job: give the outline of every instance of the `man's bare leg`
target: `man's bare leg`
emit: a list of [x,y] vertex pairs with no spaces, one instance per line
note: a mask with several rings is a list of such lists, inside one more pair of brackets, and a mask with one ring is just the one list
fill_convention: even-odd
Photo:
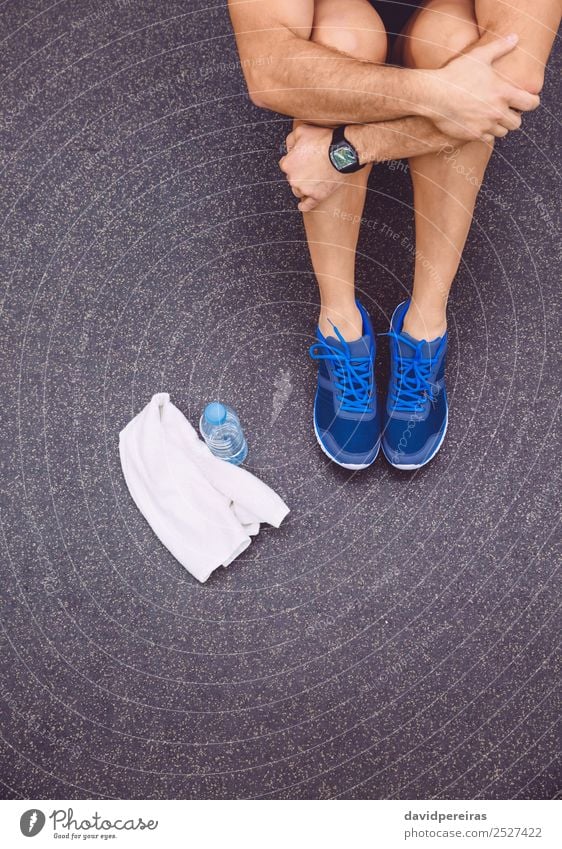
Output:
[[[302,213],[312,262],[319,286],[321,303],[319,326],[324,336],[333,335],[332,321],[349,342],[362,336],[362,319],[355,302],[355,254],[371,165],[355,173],[347,176],[335,192],[313,211]],[[366,0],[350,0],[343,4],[338,0],[317,0],[311,39],[360,60],[384,63],[386,56],[386,34],[381,19]]]
[[[458,267],[472,218],[475,202],[491,152],[491,146],[482,142],[471,142],[454,150],[411,158],[410,163],[414,192],[416,232],[416,257],[412,303],[404,321],[404,329],[416,339],[434,339],[446,330],[446,308],[449,291]],[[511,0],[507,3],[487,0],[430,0],[410,24],[403,46],[402,60],[412,68],[437,68],[443,65],[483,34],[490,38],[514,32],[519,34],[520,42],[513,52],[498,60],[497,66],[509,79],[534,93],[540,93],[546,63],[559,22],[560,0],[546,0],[539,4],[531,0]]]

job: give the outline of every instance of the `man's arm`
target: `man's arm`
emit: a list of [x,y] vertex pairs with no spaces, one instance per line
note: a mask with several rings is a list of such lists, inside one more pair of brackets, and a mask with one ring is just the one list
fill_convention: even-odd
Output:
[[[332,129],[301,123],[287,138],[287,154],[281,159],[279,164],[294,192],[301,198],[298,207],[301,212],[309,212],[331,195],[346,178],[345,174],[338,172],[331,164],[328,153],[331,142]],[[408,117],[397,120],[366,125],[347,125],[345,135],[357,150],[361,164],[377,163],[435,152],[448,148],[461,146],[465,143],[441,133],[429,119],[418,117]]]
[[421,109],[417,96],[420,82],[416,73],[356,60],[310,40],[314,10],[314,0],[229,0],[229,8],[241,61],[250,96],[256,105],[298,118],[334,123],[390,119],[416,113]]
[[[374,163],[383,163],[390,160],[407,158],[461,147],[465,142],[442,133],[430,120],[417,116],[365,125],[346,125],[345,137],[357,150],[361,164]],[[334,192],[346,177],[344,173],[338,173],[331,163],[328,155],[333,130],[308,124],[301,124],[287,136],[287,154],[281,158],[279,164],[292,188],[301,199],[298,206],[301,212],[310,211]],[[505,136],[509,130],[519,129],[521,123],[521,116],[517,114],[512,117],[510,126],[502,129]],[[493,142],[494,137],[490,135],[486,141]]]
[[[383,163],[387,161],[438,152],[451,144],[458,145],[465,142],[442,133],[429,119],[418,117],[407,117],[402,119],[365,125],[350,125],[346,127],[345,136],[358,151],[360,164],[375,163]],[[490,135],[486,140],[492,142],[494,137]],[[520,123],[521,119],[518,115],[516,120]],[[504,129],[505,135],[509,131]]]
[[430,71],[404,69],[358,61],[309,40],[312,26],[314,0],[229,0],[229,7],[243,69],[251,98],[258,105],[311,122],[354,123],[369,123],[409,116],[421,116],[431,119],[442,132],[468,141],[495,131],[503,117],[509,116],[511,109],[529,110],[538,106],[538,98],[513,86],[494,71],[491,63],[514,48],[516,40],[500,39],[485,46],[478,46],[442,69]]

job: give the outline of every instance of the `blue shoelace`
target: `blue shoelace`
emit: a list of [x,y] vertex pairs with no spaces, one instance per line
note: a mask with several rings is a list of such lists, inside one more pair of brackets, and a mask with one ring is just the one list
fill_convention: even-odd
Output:
[[431,373],[441,354],[446,341],[444,336],[433,357],[427,358],[422,355],[423,349],[426,344],[423,340],[416,344],[401,334],[392,331],[381,335],[389,336],[398,344],[408,344],[414,351],[413,357],[402,357],[399,352],[393,356],[395,368],[389,389],[389,399],[393,411],[418,413],[423,411],[425,405],[428,400],[434,405],[439,389],[431,380]]
[[333,363],[334,381],[338,401],[342,410],[357,413],[366,413],[371,411],[373,396],[373,377],[372,360],[370,356],[360,357],[352,356],[348,345],[338,330],[336,326],[332,324],[335,333],[342,346],[342,350],[331,345],[327,341],[314,343],[310,348],[310,356],[315,360],[328,360]]

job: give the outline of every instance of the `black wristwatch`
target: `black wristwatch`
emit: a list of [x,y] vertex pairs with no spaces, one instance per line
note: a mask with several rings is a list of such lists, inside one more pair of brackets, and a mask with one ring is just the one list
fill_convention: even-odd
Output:
[[329,151],[329,156],[332,166],[341,173],[352,173],[361,169],[365,165],[360,164],[358,152],[355,148],[345,137],[345,126],[343,125],[335,128],[332,135],[332,139]]

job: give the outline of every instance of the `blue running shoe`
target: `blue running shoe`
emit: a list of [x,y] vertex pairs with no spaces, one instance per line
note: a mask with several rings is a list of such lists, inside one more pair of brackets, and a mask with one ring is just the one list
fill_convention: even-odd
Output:
[[435,456],[442,444],[447,430],[448,412],[444,375],[447,344],[447,334],[432,341],[416,340],[403,330],[403,321],[410,302],[406,301],[398,306],[393,315],[388,335],[390,339],[391,370],[386,409],[386,422],[382,439],[383,452],[390,463],[396,468],[404,470],[415,470],[425,465]]
[[370,466],[376,458],[380,448],[380,417],[374,375],[374,364],[376,349],[374,333],[367,313],[361,304],[357,302],[363,321],[363,334],[358,340],[346,342],[334,324],[334,336],[325,337],[317,328],[317,342],[310,347],[310,356],[319,363],[318,384],[314,406],[314,428],[317,439],[324,453],[337,464],[347,469],[358,470]]

